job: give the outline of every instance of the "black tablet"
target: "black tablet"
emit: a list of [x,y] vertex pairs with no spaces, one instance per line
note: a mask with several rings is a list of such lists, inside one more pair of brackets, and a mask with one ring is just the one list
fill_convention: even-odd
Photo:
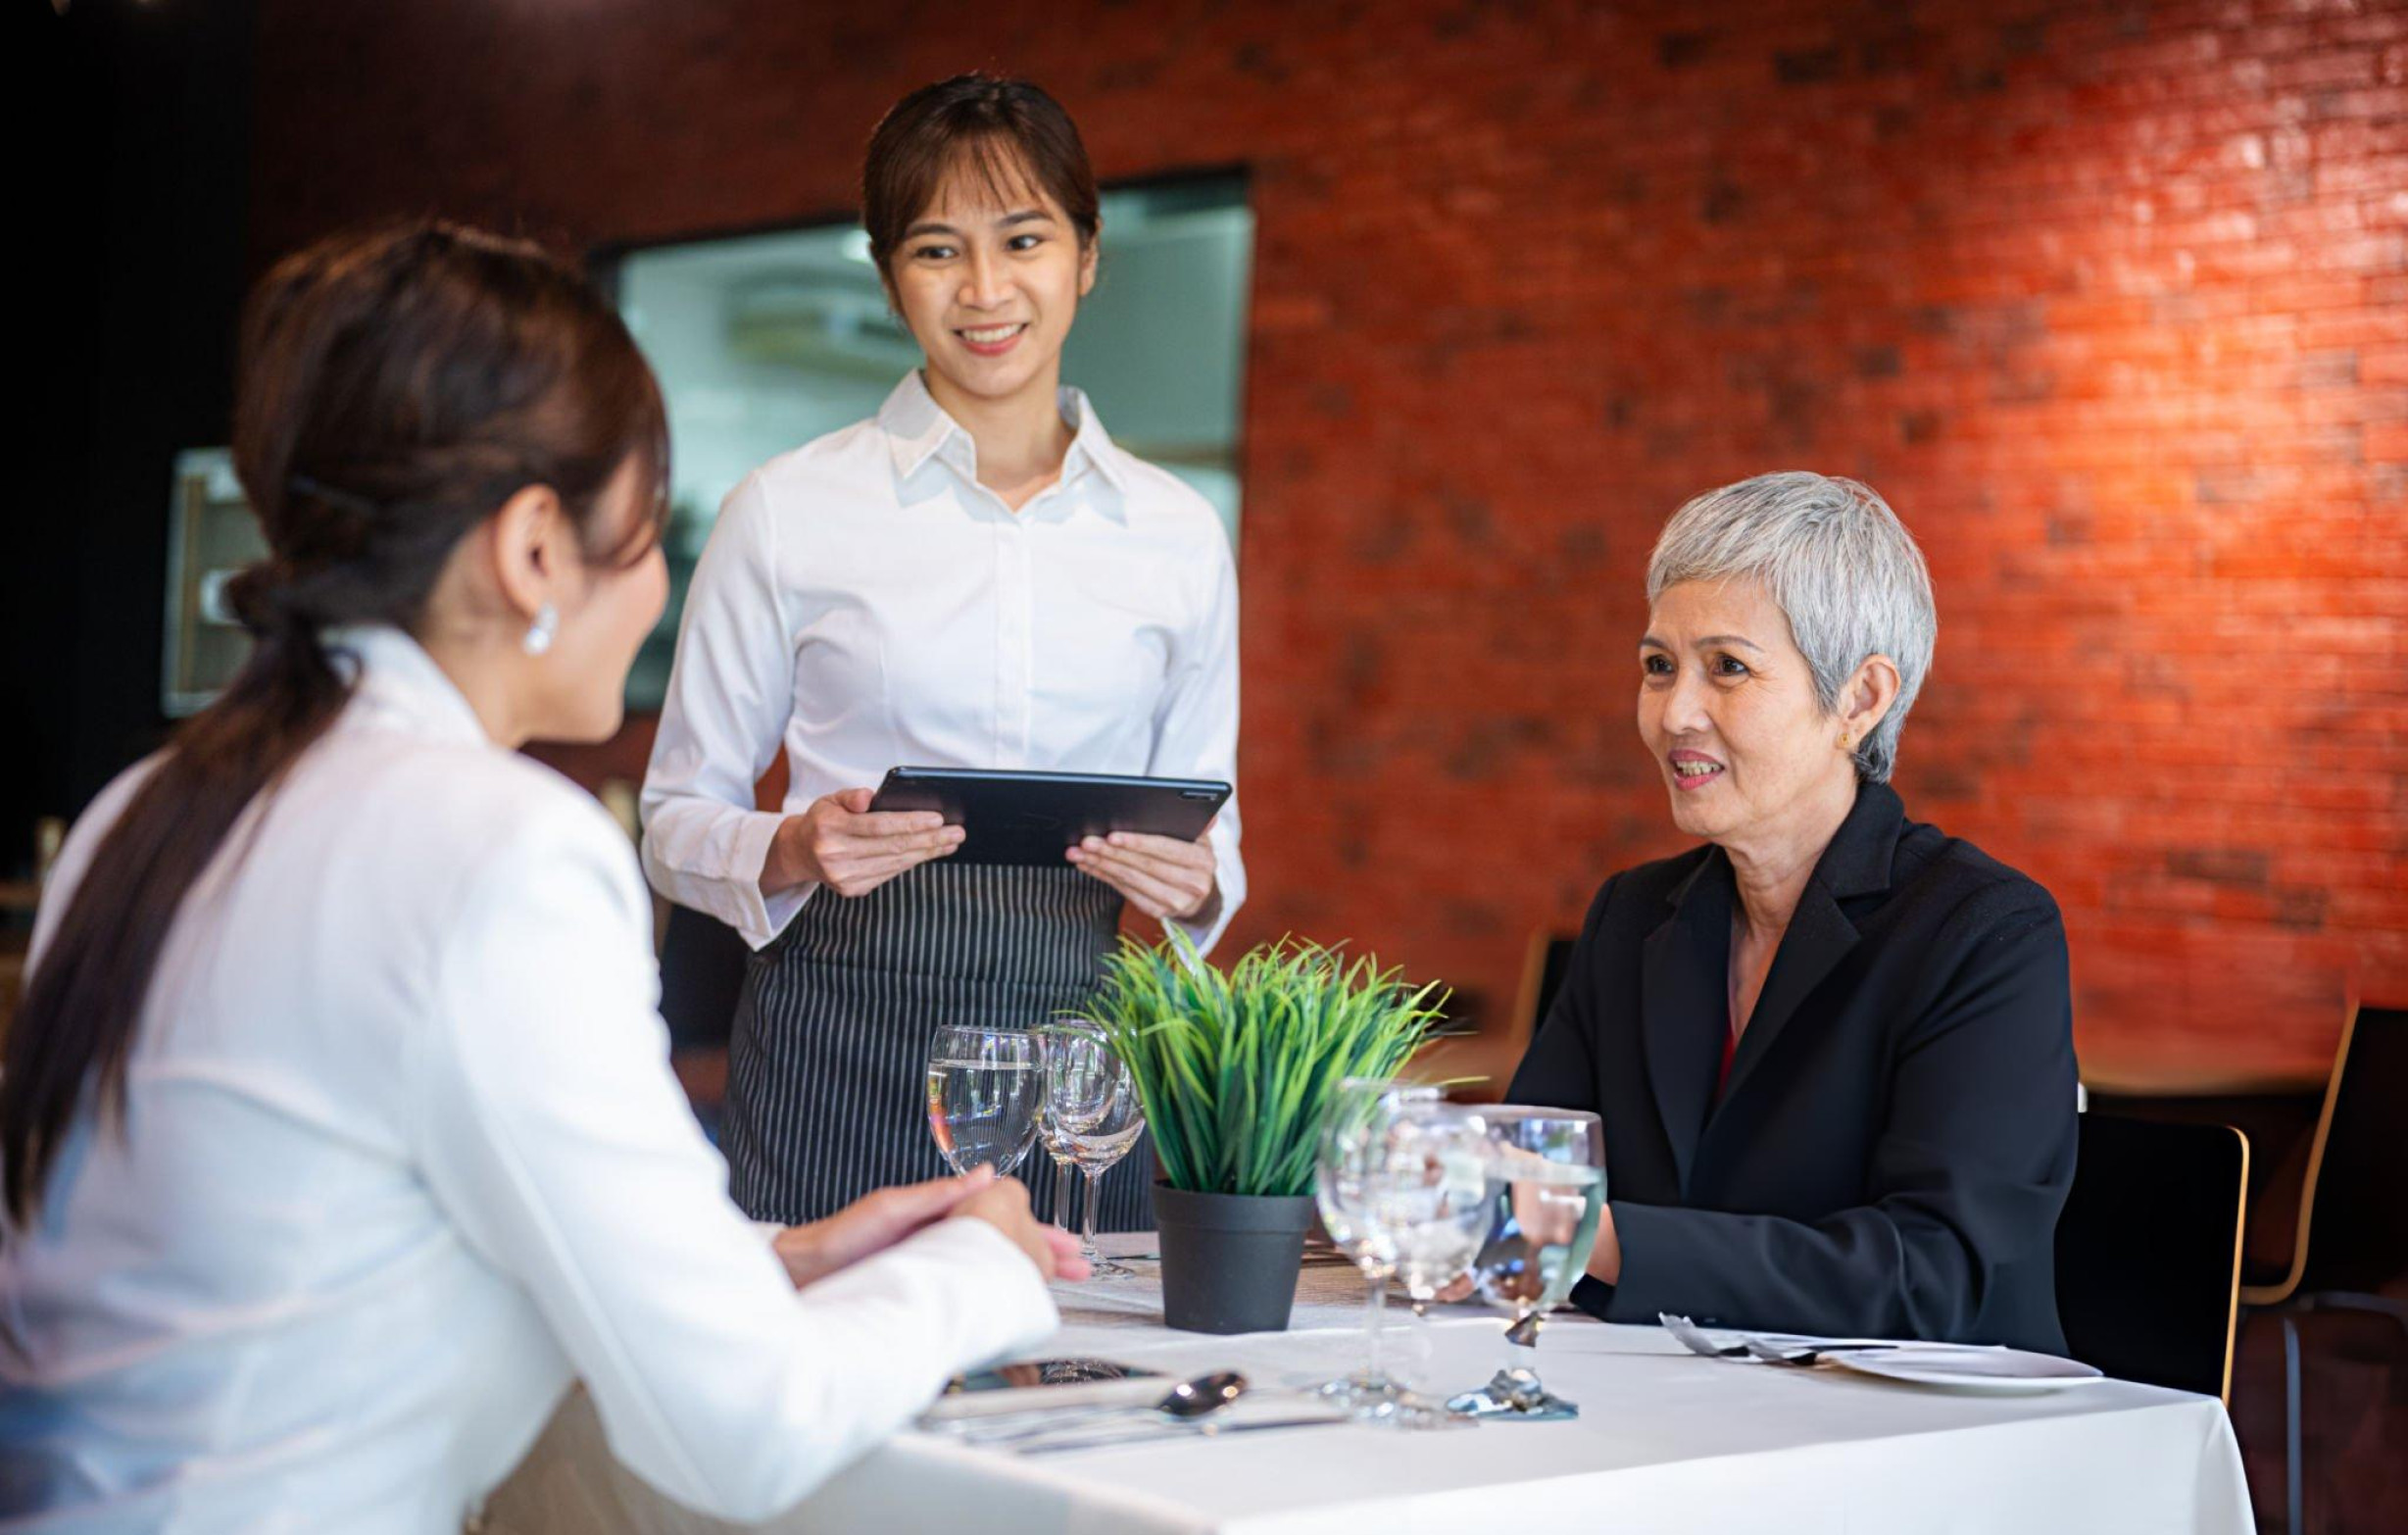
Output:
[[1052,866],[1063,864],[1064,851],[1085,837],[1119,831],[1155,834],[1189,841],[1199,837],[1233,791],[1227,782],[1101,774],[902,767],[890,769],[871,804],[872,812],[942,812],[948,824],[963,825],[966,837],[950,862],[982,865]]

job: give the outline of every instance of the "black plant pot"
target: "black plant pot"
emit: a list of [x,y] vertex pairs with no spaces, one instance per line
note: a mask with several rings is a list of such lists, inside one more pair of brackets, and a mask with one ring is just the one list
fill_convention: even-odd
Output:
[[1285,1330],[1289,1322],[1306,1234],[1316,1208],[1311,1196],[1258,1196],[1180,1191],[1157,1179],[1154,1186],[1154,1205],[1160,1249],[1165,1323],[1175,1329],[1220,1334]]

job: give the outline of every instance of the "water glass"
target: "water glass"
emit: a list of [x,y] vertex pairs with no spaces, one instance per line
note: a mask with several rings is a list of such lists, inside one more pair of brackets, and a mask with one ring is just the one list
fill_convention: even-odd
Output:
[[1086,1178],[1081,1234],[1082,1254],[1098,1278],[1127,1277],[1134,1271],[1100,1255],[1095,1240],[1102,1175],[1134,1148],[1146,1125],[1132,1073],[1100,1030],[1074,1023],[1052,1025],[1040,1031],[1043,1114],[1057,1141]]
[[926,1113],[938,1147],[958,1174],[987,1165],[1003,1176],[1014,1170],[1035,1141],[1040,1085],[1035,1042],[1026,1031],[942,1025],[931,1034],[926,1074]]
[[1504,1334],[1509,1362],[1487,1386],[1450,1400],[1451,1410],[1476,1415],[1540,1420],[1576,1416],[1578,1407],[1548,1393],[1526,1358],[1510,1351],[1535,1348],[1545,1314],[1561,1305],[1586,1269],[1600,1221],[1605,1192],[1601,1123],[1594,1113],[1545,1108],[1489,1105],[1477,1111],[1485,1131],[1488,1223],[1471,1271],[1480,1296],[1513,1317]]
[[1396,1255],[1378,1207],[1390,1129],[1399,1111],[1407,1105],[1438,1105],[1441,1095],[1439,1088],[1401,1083],[1389,1078],[1346,1078],[1336,1088],[1319,1142],[1315,1183],[1316,1207],[1335,1247],[1354,1262],[1365,1278],[1366,1362],[1361,1369],[1322,1386],[1322,1394],[1344,1402],[1365,1417],[1383,1417],[1401,1403],[1408,1392],[1388,1374],[1382,1352],[1386,1287],[1396,1270]]

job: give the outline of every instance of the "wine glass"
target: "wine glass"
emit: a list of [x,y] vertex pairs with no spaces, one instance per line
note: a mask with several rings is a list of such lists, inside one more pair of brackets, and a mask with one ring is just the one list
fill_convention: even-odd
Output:
[[1366,1284],[1366,1361],[1363,1368],[1321,1387],[1321,1394],[1341,1401],[1364,1416],[1382,1416],[1406,1395],[1404,1388],[1388,1375],[1382,1352],[1385,1291],[1395,1267],[1395,1256],[1375,1209],[1389,1124],[1402,1104],[1437,1104],[1442,1096],[1438,1087],[1403,1084],[1388,1078],[1351,1077],[1339,1083],[1320,1138],[1315,1186],[1316,1205],[1334,1245],[1357,1263]]
[[1128,1277],[1134,1271],[1100,1255],[1095,1242],[1102,1175],[1132,1149],[1146,1126],[1132,1073],[1100,1030],[1077,1024],[1056,1024],[1043,1030],[1042,1069],[1044,1113],[1054,1134],[1086,1177],[1080,1248],[1097,1278]]
[[1487,1128],[1477,1110],[1441,1102],[1402,1104],[1391,1124],[1382,1191],[1374,1203],[1375,1220],[1387,1237],[1396,1281],[1404,1289],[1416,1317],[1426,1318],[1427,1308],[1448,1288],[1471,1271],[1493,1224]]
[[[1038,1097],[1037,1112],[1038,1143],[1046,1152],[1055,1166],[1052,1223],[1056,1229],[1066,1233],[1070,1230],[1074,1194],[1074,1157],[1042,1090]],[[1041,1072],[1046,1042],[1044,1031],[1038,1034]]]
[[[1514,1106],[1486,1106],[1478,1111],[1486,1136],[1489,1221],[1472,1271],[1481,1297],[1512,1316],[1503,1338],[1514,1348],[1535,1348],[1545,1314],[1562,1303],[1586,1269],[1604,1205],[1605,1178],[1600,1119],[1587,1112]],[[1449,1408],[1468,1414],[1541,1420],[1577,1416],[1578,1407],[1548,1392],[1531,1365],[1509,1353],[1508,1362],[1485,1387],[1450,1399]]]
[[926,1074],[926,1105],[930,1127],[941,1152],[957,1173],[966,1173],[979,1166],[991,1166],[999,1176],[1009,1174],[1027,1153],[1036,1136],[1036,1110],[1040,1093],[1035,1043],[1025,1031],[942,1025],[931,1034]]
[[[1380,1233],[1394,1281],[1404,1289],[1417,1322],[1426,1327],[1428,1307],[1445,1291],[1470,1273],[1491,1227],[1492,1210],[1486,1126],[1474,1111],[1443,1102],[1409,1101],[1399,1105],[1386,1129],[1384,1152],[1371,1175],[1370,1222]],[[1471,1421],[1441,1403],[1406,1390],[1398,1401],[1393,1421],[1407,1428],[1456,1427]]]

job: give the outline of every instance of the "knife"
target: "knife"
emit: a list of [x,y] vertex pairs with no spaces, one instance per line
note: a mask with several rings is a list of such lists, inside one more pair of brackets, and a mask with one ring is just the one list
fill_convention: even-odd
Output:
[[1134,1431],[1125,1429],[1110,1433],[1081,1433],[1014,1443],[1007,1447],[1021,1456],[1178,1439],[1207,1439],[1260,1430],[1353,1422],[1351,1416],[1319,1414],[1306,1416],[1215,1423],[1205,1422],[1191,1426],[1149,1425]]

